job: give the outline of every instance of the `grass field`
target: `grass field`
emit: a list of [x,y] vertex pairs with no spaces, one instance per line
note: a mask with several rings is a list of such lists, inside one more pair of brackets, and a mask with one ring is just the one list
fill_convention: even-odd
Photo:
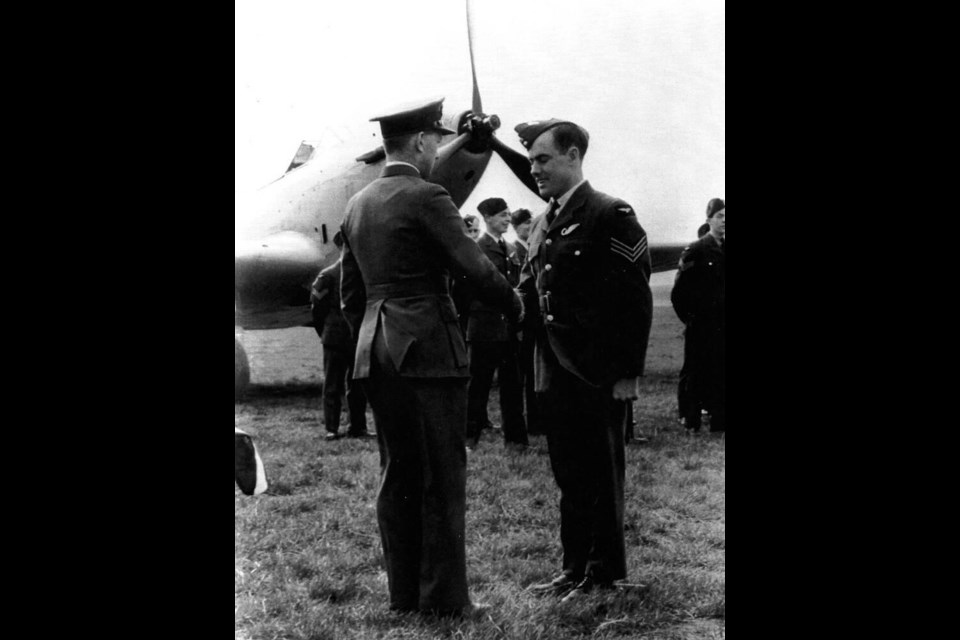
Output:
[[[267,494],[250,499],[235,489],[235,638],[372,639],[409,639],[722,638],[725,618],[724,439],[703,435],[694,438],[678,430],[675,420],[676,371],[679,367],[679,325],[668,308],[657,308],[641,399],[634,406],[640,431],[651,437],[651,443],[627,448],[626,523],[629,581],[650,584],[648,593],[595,594],[569,607],[524,592],[528,585],[554,577],[560,565],[558,493],[550,471],[545,438],[536,435],[527,454],[505,453],[497,431],[485,432],[481,445],[468,459],[467,559],[472,599],[493,605],[489,613],[477,621],[456,621],[394,615],[387,611],[387,589],[375,513],[379,458],[375,440],[322,442],[320,394],[316,382],[296,380],[253,385],[244,401],[236,403],[236,424],[255,435],[272,485]],[[495,402],[490,402],[491,420],[500,421]]]

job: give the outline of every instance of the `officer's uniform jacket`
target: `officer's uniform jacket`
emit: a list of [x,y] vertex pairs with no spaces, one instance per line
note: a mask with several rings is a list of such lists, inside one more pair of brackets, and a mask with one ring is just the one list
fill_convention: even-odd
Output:
[[344,241],[341,290],[344,315],[358,339],[354,379],[369,378],[372,347],[377,331],[382,331],[390,357],[399,374],[408,377],[469,377],[469,366],[464,339],[449,291],[449,278],[464,276],[478,298],[504,309],[510,309],[513,302],[513,289],[484,256],[475,242],[463,233],[463,219],[444,187],[423,180],[411,165],[386,165],[380,177],[351,198],[348,203],[342,229]]
[[[506,314],[500,309],[486,304],[480,300],[475,299],[470,302],[466,337],[468,341],[483,341],[502,342],[509,341],[518,329],[507,320]],[[484,234],[477,243],[479,248],[505,278],[512,287],[519,283],[521,264],[514,245],[504,239],[504,248],[502,249],[497,241],[488,234]]]
[[713,235],[708,233],[685,249],[681,256],[671,295],[671,301],[678,316],[685,324],[698,326],[702,328],[713,327],[719,330],[723,328],[725,317],[725,252],[720,243]]
[[311,304],[313,316],[316,326],[321,332],[322,345],[339,348],[349,348],[355,345],[348,325],[342,314],[341,308],[340,285],[340,260],[320,272],[311,287]]
[[[642,375],[652,317],[652,298],[649,286],[651,267],[646,235],[631,207],[624,201],[596,191],[586,182],[578,186],[549,226],[546,215],[538,216],[530,233],[528,259],[523,268],[520,287],[528,314],[538,313],[537,341],[535,363],[536,391],[549,389],[553,366],[560,366],[593,386],[609,386],[618,380]],[[556,356],[555,360],[545,354],[546,346]]]

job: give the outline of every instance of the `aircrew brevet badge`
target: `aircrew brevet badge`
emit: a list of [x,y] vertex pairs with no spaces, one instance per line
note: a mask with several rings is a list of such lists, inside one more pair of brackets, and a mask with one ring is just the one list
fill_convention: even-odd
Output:
[[565,236],[574,231],[580,224],[581,223],[575,223],[561,230],[561,236]]
[[647,239],[645,235],[635,245],[631,246],[615,238],[611,238],[611,251],[616,254],[621,256],[634,263],[644,254],[647,248]]

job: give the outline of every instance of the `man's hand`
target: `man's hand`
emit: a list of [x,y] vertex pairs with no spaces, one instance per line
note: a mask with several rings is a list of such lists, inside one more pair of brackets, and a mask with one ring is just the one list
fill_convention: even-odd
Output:
[[613,386],[613,398],[617,400],[633,400],[639,398],[639,377],[619,379]]

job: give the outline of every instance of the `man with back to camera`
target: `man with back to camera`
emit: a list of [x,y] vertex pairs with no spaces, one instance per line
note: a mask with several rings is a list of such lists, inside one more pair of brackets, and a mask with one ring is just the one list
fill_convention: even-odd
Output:
[[386,160],[381,176],[349,200],[342,228],[344,240],[341,289],[345,317],[358,339],[354,378],[361,380],[374,413],[381,461],[381,484],[377,500],[377,513],[388,578],[391,611],[415,611],[454,615],[473,615],[484,607],[470,603],[466,577],[465,536],[466,461],[465,438],[469,366],[466,348],[448,287],[451,275],[466,277],[474,295],[516,320],[522,316],[520,297],[464,233],[464,223],[447,190],[428,181],[443,134],[454,134],[440,124],[442,98],[371,118],[380,123]]
[[535,222],[519,288],[531,313],[537,313],[535,360],[536,385],[550,426],[547,435],[551,466],[560,490],[562,573],[549,582],[531,586],[531,591],[562,596],[562,602],[574,601],[597,588],[613,588],[614,581],[626,578],[626,558],[623,525],[624,501],[624,426],[626,401],[638,398],[639,377],[643,374],[652,313],[652,298],[649,286],[651,268],[646,236],[630,204],[594,190],[583,177],[582,164],[590,138],[585,130],[572,122],[552,119],[525,123],[515,127],[527,152],[541,197],[550,198],[549,210]]
[[684,356],[684,367],[687,371],[684,407],[685,428],[695,433],[700,431],[702,410],[710,415],[710,432],[725,432],[725,201],[714,197],[708,203],[706,212],[709,232],[685,249],[681,256],[671,297],[674,310],[685,325]]
[[[470,304],[466,336],[469,351],[471,380],[468,387],[467,448],[471,450],[478,446],[482,429],[488,422],[487,408],[493,376],[497,372],[504,444],[509,450],[523,450],[529,445],[523,413],[523,401],[518,358],[517,325],[508,321],[502,310],[494,308],[475,298]],[[510,222],[510,211],[503,199],[494,197],[483,200],[477,208],[483,216],[486,232],[478,241],[479,248],[511,285],[516,286],[519,281],[520,264],[514,246],[502,237]]]
[[[311,286],[311,307],[315,329],[322,341],[324,374],[323,389],[323,408],[326,433],[325,440],[330,441],[339,438],[339,423],[341,412],[341,398],[345,395],[348,408],[349,420],[348,437],[359,438],[373,437],[366,429],[366,399],[359,383],[355,383],[352,376],[356,343],[342,314],[340,291],[341,262],[339,258],[334,264],[321,271]],[[342,233],[338,231],[332,240],[339,251],[343,249]]]

